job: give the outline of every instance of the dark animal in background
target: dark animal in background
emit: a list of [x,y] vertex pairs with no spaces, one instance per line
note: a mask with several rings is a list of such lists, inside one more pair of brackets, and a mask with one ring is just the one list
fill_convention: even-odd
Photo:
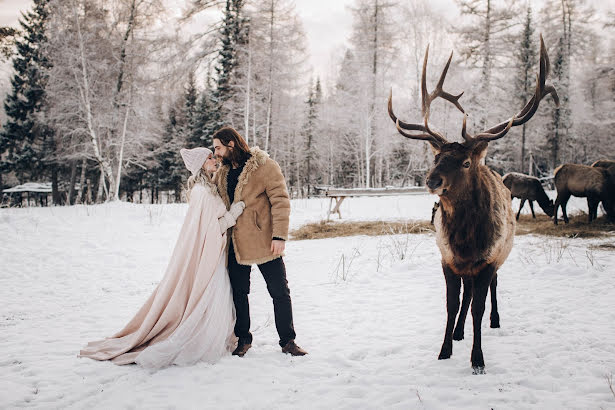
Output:
[[544,43],[541,36],[540,69],[534,94],[522,110],[511,118],[483,132],[473,136],[466,132],[466,118],[464,118],[462,130],[463,143],[449,143],[442,134],[429,128],[430,104],[439,97],[455,105],[461,112],[465,113],[458,101],[462,94],[453,95],[443,90],[443,83],[452,58],[452,53],[433,92],[428,93],[426,83],[426,71],[429,47],[426,52],[423,64],[421,88],[423,119],[421,123],[407,123],[398,119],[393,112],[391,92],[388,104],[389,117],[396,123],[397,131],[405,137],[429,142],[435,155],[434,163],[427,177],[427,185],[431,193],[440,196],[440,205],[435,214],[436,241],[442,256],[441,261],[446,282],[447,320],[443,344],[438,359],[448,359],[452,355],[453,341],[453,329],[460,304],[459,298],[462,280],[464,285],[464,291],[470,291],[464,301],[467,307],[472,302],[473,342],[471,362],[475,374],[484,374],[484,362],[481,344],[481,325],[487,293],[491,286],[493,304],[492,304],[491,327],[500,327],[496,301],[497,271],[507,258],[512,248],[515,226],[514,214],[511,207],[510,192],[504,185],[501,176],[483,164],[489,142],[503,137],[513,127],[525,123],[535,114],[541,100],[549,93],[557,103],[557,93],[553,87],[544,83],[549,72],[549,61]]
[[615,218],[615,183],[609,174],[610,168],[595,167],[578,164],[564,164],[557,168],[554,173],[554,179],[557,192],[557,198],[555,202],[554,219],[554,224],[558,224],[557,210],[561,205],[563,217],[565,223],[569,222],[566,209],[566,206],[570,196],[583,197],[587,198],[589,214],[589,223],[597,218],[597,211],[599,203],[602,201],[608,217],[611,219]]
[[602,160],[598,160],[594,162],[591,166],[593,167],[610,168],[615,167],[615,161],[603,159]]
[[503,180],[504,185],[511,191],[511,198],[519,198],[521,201],[519,209],[516,218],[518,221],[522,209],[526,201],[528,201],[533,218],[536,218],[533,205],[533,201],[537,201],[539,205],[550,218],[553,214],[554,206],[553,200],[549,199],[539,179],[535,177],[519,173],[512,172],[504,175]]
[[[594,167],[605,168],[610,179],[610,183],[615,187],[615,161],[611,160],[601,159],[603,160],[597,160],[590,166]],[[603,211],[607,212],[607,216],[611,221],[615,220],[615,209],[608,211],[605,206],[603,201]]]

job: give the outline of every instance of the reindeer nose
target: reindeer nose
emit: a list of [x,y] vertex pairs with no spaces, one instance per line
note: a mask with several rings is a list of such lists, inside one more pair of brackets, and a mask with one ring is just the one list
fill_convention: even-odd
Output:
[[443,182],[442,178],[438,176],[434,176],[436,177],[429,177],[427,181],[427,186],[432,190],[434,190],[441,186]]

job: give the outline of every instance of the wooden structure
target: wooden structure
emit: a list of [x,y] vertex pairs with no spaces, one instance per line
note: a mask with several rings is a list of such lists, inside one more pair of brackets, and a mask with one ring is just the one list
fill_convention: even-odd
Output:
[[30,202],[32,195],[36,203],[37,199],[41,206],[45,206],[48,205],[48,197],[52,192],[51,182],[45,183],[36,183],[30,182],[3,190],[2,193],[10,198],[10,203],[15,203],[19,206],[23,206],[23,193],[27,194],[26,206],[30,206]]
[[347,189],[343,188],[316,188],[319,190],[324,192],[324,196],[330,198],[327,220],[329,220],[331,215],[337,213],[340,219],[342,218],[340,208],[342,203],[347,197],[370,196],[388,196],[399,195],[420,194],[428,192],[425,187],[406,187],[402,188],[396,187],[387,187],[385,188],[351,188]]

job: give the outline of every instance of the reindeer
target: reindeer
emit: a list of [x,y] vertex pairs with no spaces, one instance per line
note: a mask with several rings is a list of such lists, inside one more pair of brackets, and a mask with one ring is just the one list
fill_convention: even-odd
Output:
[[570,196],[587,197],[589,217],[589,224],[597,217],[598,204],[602,201],[608,217],[611,219],[615,218],[615,167],[588,166],[579,164],[565,164],[558,167],[554,172],[554,179],[557,192],[557,197],[555,202],[554,219],[554,225],[558,224],[557,210],[561,205],[564,222],[568,223],[569,221],[566,210],[567,203]]
[[[615,161],[611,160],[602,159],[594,162],[591,166],[594,167],[599,167],[605,169],[610,181],[611,186],[611,190],[615,190]],[[611,221],[615,221],[615,199],[611,195],[612,200],[608,201],[612,204],[610,210],[603,201],[603,208],[606,212],[607,216]],[[615,193],[611,194],[615,196]]]
[[[452,354],[453,328],[460,305],[459,298],[462,280],[464,285],[464,292],[469,291],[468,297],[464,296],[464,304],[468,306],[471,298],[474,335],[471,362],[474,374],[484,374],[484,360],[481,345],[481,325],[488,290],[491,286],[493,302],[497,302],[496,291],[497,284],[496,275],[498,269],[505,261],[512,248],[515,225],[514,214],[511,207],[510,192],[504,185],[500,176],[483,164],[489,142],[504,137],[512,127],[525,123],[535,114],[541,100],[549,93],[558,104],[557,94],[553,86],[544,84],[550,68],[547,52],[541,35],[540,67],[535,93],[520,112],[508,120],[473,136],[466,131],[466,113],[458,101],[462,94],[453,95],[443,90],[443,85],[452,57],[452,52],[433,91],[428,93],[426,83],[426,71],[429,47],[426,51],[423,64],[421,89],[423,123],[406,123],[397,118],[392,109],[392,90],[388,102],[388,112],[399,133],[407,138],[429,142],[435,155],[434,163],[426,178],[429,191],[439,196],[441,204],[435,215],[436,241],[441,253],[443,271],[446,283],[447,319],[444,339],[438,359],[448,359]],[[440,133],[431,129],[429,122],[431,102],[439,97],[451,103],[464,114],[462,130],[463,143],[450,142]],[[492,306],[491,327],[499,327],[499,317],[496,303]],[[463,310],[460,315],[461,330],[465,319]]]
[[549,199],[539,179],[535,177],[515,172],[512,172],[504,175],[503,180],[504,185],[511,191],[511,198],[517,197],[521,199],[520,207],[516,216],[516,220],[518,220],[520,215],[521,210],[527,200],[529,204],[533,218],[536,219],[534,211],[533,201],[537,201],[539,205],[550,218],[553,214],[554,205],[553,200]]
[[611,168],[615,168],[615,161],[611,160],[601,159],[603,160],[598,160],[594,162],[591,166],[592,167],[598,167],[610,169]]

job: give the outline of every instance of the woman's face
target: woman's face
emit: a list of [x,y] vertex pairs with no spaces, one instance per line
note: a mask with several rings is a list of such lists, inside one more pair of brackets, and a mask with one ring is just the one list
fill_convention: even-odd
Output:
[[202,168],[206,171],[212,173],[216,171],[217,169],[216,161],[211,153],[209,155]]

